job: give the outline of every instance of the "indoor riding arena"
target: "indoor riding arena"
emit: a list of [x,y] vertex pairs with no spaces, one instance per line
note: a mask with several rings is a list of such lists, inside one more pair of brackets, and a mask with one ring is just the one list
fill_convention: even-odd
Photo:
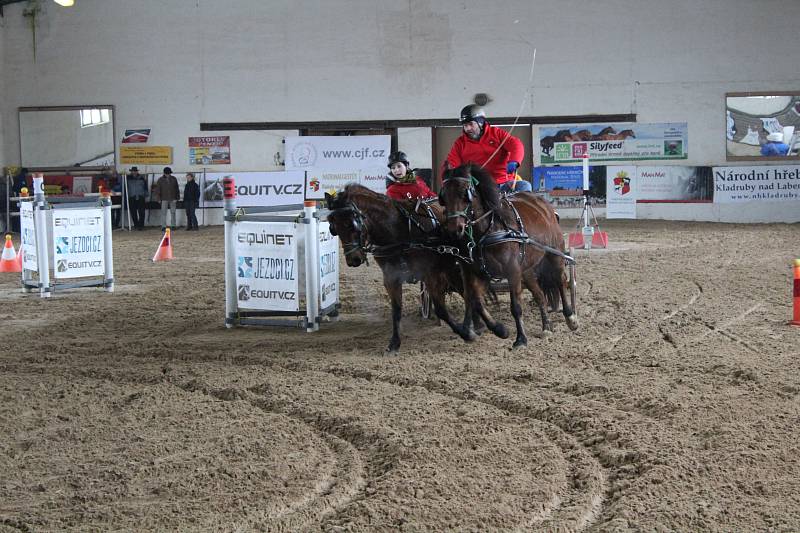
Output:
[[[800,531],[800,87],[796,56],[800,4],[792,0],[551,2],[512,0],[502,8],[463,1],[262,1],[0,0],[0,197],[6,238],[0,266],[0,532],[77,531],[659,531]],[[498,242],[520,248],[506,262],[525,264],[545,294],[552,264],[562,292],[541,303],[523,286],[520,318],[528,342],[516,342],[513,269],[499,271],[490,258]],[[511,133],[468,178],[457,177],[458,145]],[[496,205],[474,177],[499,157],[512,191]],[[443,299],[456,327],[436,317],[434,273],[455,281]],[[499,336],[471,317],[468,301],[481,306],[507,330]],[[430,200],[393,200],[396,187],[422,185],[434,192]],[[384,212],[344,193],[353,182],[370,191]],[[484,298],[470,299],[471,277],[486,281]],[[417,269],[419,253],[447,257],[436,265]],[[542,204],[542,221],[527,223],[526,206]],[[393,319],[399,319],[399,347],[393,343]],[[541,222],[560,242],[545,241]],[[381,229],[395,223],[389,242]]]

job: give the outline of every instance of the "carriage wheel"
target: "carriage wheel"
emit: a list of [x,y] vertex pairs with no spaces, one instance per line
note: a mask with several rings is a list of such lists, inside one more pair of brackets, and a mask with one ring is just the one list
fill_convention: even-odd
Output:
[[432,299],[423,282],[420,282],[420,308],[421,316],[425,319],[431,319],[433,315],[432,311],[433,309]]

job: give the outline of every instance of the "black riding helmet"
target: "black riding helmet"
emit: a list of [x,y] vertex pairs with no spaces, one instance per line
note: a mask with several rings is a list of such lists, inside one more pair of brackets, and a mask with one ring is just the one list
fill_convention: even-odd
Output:
[[410,168],[410,163],[406,154],[402,151],[396,151],[391,154],[388,161],[387,167],[391,168],[392,165],[399,162],[403,163],[409,170]]
[[485,122],[485,113],[483,109],[476,105],[472,104],[466,106],[461,110],[459,120],[460,124],[464,124],[471,121],[477,121],[481,127]]

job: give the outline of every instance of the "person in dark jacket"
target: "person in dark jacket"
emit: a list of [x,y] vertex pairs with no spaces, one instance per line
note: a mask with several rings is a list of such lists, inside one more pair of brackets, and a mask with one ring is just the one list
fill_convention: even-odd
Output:
[[122,213],[122,182],[116,171],[113,171],[110,176],[109,181],[111,196],[112,209],[111,213],[112,219],[112,228],[117,229],[121,227]]
[[129,203],[129,208],[134,228],[140,231],[144,229],[146,216],[146,210],[147,182],[145,176],[140,174],[137,166],[132,166],[127,177],[127,191]]
[[152,195],[156,197],[161,203],[161,230],[165,231],[167,224],[167,211],[169,208],[171,219],[171,223],[170,228],[174,229],[176,225],[176,207],[177,203],[180,199],[180,194],[179,185],[176,178],[172,173],[171,167],[164,167],[163,173],[153,186]]
[[185,229],[188,231],[195,230],[195,231],[199,230],[197,218],[195,212],[199,204],[200,194],[200,189],[195,180],[193,173],[186,173],[186,184],[184,188],[183,199],[183,203],[186,213],[187,226]]

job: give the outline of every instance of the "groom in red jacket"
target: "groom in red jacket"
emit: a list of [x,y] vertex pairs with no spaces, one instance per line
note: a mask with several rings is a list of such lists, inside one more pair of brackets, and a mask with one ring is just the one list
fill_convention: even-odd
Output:
[[524,156],[524,146],[520,140],[501,129],[487,123],[484,110],[475,105],[468,105],[461,110],[460,117],[463,132],[454,143],[446,159],[446,164],[453,168],[469,163],[481,165],[492,175],[502,192],[511,192],[532,191],[532,186],[528,180],[515,180],[517,167]]

